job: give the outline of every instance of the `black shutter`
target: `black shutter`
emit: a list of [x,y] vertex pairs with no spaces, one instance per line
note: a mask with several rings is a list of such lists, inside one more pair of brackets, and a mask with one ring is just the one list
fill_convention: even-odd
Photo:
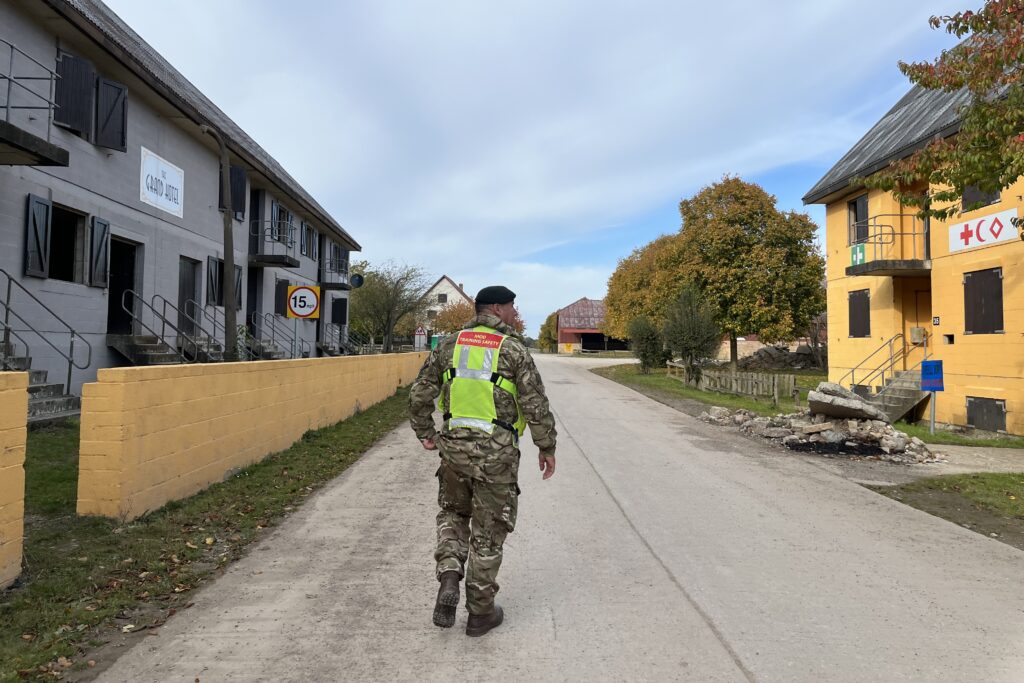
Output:
[[96,72],[92,64],[88,61],[67,53],[62,53],[57,62],[56,69],[58,77],[55,88],[55,104],[54,121],[65,126],[78,133],[87,135],[92,131],[96,85]]
[[242,305],[242,270],[241,266],[234,266],[235,284],[235,291],[236,309],[241,311]]
[[849,293],[849,337],[862,338],[870,336],[870,299],[868,290],[857,290]]
[[96,130],[95,145],[126,152],[126,128],[127,88],[122,84],[101,77],[98,81],[96,112]]
[[219,278],[220,274],[220,260],[209,255],[207,262],[207,292],[206,303],[209,305],[217,305],[219,300],[221,299]]
[[50,230],[52,211],[52,205],[49,200],[30,194],[28,198],[26,226],[26,242],[25,275],[44,278],[48,278]]
[[345,325],[348,321],[348,298],[339,297],[332,300],[331,317],[331,322],[340,325]]
[[275,290],[275,313],[279,315],[287,315],[287,304],[289,281],[285,280],[277,280]]
[[965,334],[988,334],[1004,332],[1002,284],[1002,274],[1000,268],[964,273]]
[[109,222],[97,217],[93,217],[91,226],[90,239],[90,279],[89,284],[94,287],[107,287],[109,282],[108,272],[110,229]]
[[247,179],[245,168],[236,166],[230,166],[230,182],[232,205],[232,210],[237,218],[243,218],[246,209]]

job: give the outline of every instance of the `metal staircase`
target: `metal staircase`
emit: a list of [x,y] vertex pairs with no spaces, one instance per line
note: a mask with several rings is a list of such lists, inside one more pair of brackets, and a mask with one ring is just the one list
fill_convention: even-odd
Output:
[[[81,398],[71,393],[72,375],[75,368],[84,370],[90,367],[92,348],[86,339],[72,328],[57,314],[4,270],[0,268],[0,276],[6,277],[6,294],[0,305],[0,368],[9,371],[25,371],[29,373],[28,425],[37,426],[79,416],[81,407]],[[32,350],[28,338],[38,347],[47,345],[53,353],[67,362],[66,383],[50,383],[48,371],[32,369]],[[67,348],[57,343],[55,339],[68,334]],[[12,304],[15,294],[25,300],[16,307]],[[39,328],[50,328],[45,333]]]
[[894,423],[918,407],[930,394],[921,390],[921,362],[929,358],[929,335],[925,331],[920,338],[912,340],[909,344],[902,333],[893,336],[860,363],[845,374],[839,381],[840,385],[849,387],[885,413],[890,422]]

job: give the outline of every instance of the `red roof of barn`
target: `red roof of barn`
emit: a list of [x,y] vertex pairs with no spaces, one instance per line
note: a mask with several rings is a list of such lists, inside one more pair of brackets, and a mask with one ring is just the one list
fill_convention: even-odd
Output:
[[605,305],[603,300],[593,300],[585,297],[559,310],[558,316],[558,329],[599,329],[604,320],[605,312]]

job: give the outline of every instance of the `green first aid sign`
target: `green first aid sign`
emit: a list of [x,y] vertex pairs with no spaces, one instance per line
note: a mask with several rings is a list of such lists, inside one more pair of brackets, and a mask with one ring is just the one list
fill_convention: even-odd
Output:
[[852,246],[851,251],[851,265],[856,266],[865,263],[865,244],[857,244]]

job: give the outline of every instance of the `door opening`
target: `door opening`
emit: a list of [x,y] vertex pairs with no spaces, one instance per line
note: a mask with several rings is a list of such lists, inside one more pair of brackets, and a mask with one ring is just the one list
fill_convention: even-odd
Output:
[[130,297],[125,298],[124,293],[129,290],[138,291],[136,284],[137,256],[138,245],[112,238],[110,242],[110,253],[107,334],[130,335],[135,331],[132,315],[123,308],[122,301],[131,309],[135,304]]
[[196,324],[202,314],[199,303],[200,297],[200,262],[182,255],[179,260],[178,315],[177,325],[179,330],[186,335],[195,336],[197,331]]

